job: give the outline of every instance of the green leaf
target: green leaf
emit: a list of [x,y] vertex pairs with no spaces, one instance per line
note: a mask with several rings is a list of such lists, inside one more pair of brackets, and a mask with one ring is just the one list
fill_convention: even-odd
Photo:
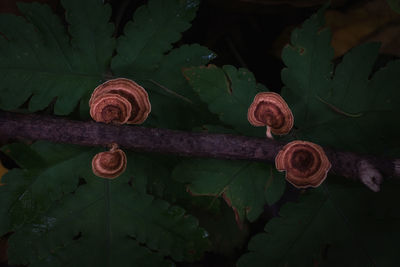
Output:
[[400,126],[392,122],[393,118],[400,115],[400,109],[396,103],[395,99],[400,99],[400,93],[397,88],[400,84],[397,77],[400,67],[400,60],[392,61],[385,67],[376,72],[372,79],[368,79],[379,48],[376,42],[359,46],[353,49],[344,57],[342,62],[337,66],[333,80],[332,94],[324,99],[320,98],[321,103],[325,104],[325,109],[320,112],[325,115],[326,121],[304,130],[303,134],[309,138],[328,145],[335,146],[339,149],[351,149],[355,151],[366,153],[383,153],[397,143],[396,139],[400,132]]
[[34,112],[46,108],[56,98],[54,113],[60,115],[65,115],[71,113],[82,96],[97,86],[111,59],[115,41],[111,36],[114,27],[108,23],[111,13],[110,7],[96,0],[84,1],[72,0],[62,2],[66,10],[66,19],[69,24],[70,40],[59,18],[54,14],[48,6],[35,3],[31,4],[19,3],[19,8],[24,17],[19,17],[9,14],[0,14],[0,31],[2,35],[0,39],[0,89],[2,93],[0,97],[0,108],[7,110],[15,109],[21,105],[31,96],[29,103],[29,111]]
[[281,74],[282,80],[285,85],[281,92],[282,97],[286,100],[294,115],[295,124],[304,127],[311,123],[315,123],[321,120],[320,111],[324,105],[314,96],[324,96],[328,93],[331,84],[330,79],[333,70],[331,61],[334,55],[334,51],[330,44],[331,40],[331,35],[329,29],[321,29],[324,25],[324,15],[326,6],[304,22],[301,29],[295,29],[291,35],[291,45],[287,45],[282,52],[282,59],[287,67],[282,70]]
[[282,90],[282,95],[292,109],[295,120],[295,124],[298,129],[295,134],[295,139],[302,139],[329,146],[364,153],[383,153],[398,143],[396,138],[400,133],[400,126],[393,122],[393,118],[400,116],[400,109],[395,100],[400,99],[399,80],[397,76],[400,70],[399,60],[390,62],[372,76],[371,73],[378,54],[379,44],[375,43],[363,44],[354,48],[344,56],[333,72],[332,61],[333,53],[330,44],[330,34],[328,30],[321,29],[323,25],[323,13],[324,7],[319,12],[306,21],[301,28],[296,30],[292,33],[291,46],[285,47],[282,56],[287,67],[282,72],[282,79],[286,86]]
[[[396,60],[388,63],[387,65],[376,72],[370,81],[368,85],[366,94],[368,94],[369,106],[364,119],[366,122],[363,128],[363,132],[369,134],[363,137],[363,143],[372,151],[383,154],[395,147],[399,147],[398,138],[400,135],[400,125],[394,121],[400,116],[400,106],[398,101],[400,98],[400,82],[398,78],[398,74],[400,70],[400,60]],[[372,144],[366,139],[369,137],[376,140],[378,141]]]
[[348,53],[344,57],[341,63],[335,68],[335,75],[332,81],[332,88],[327,100],[333,105],[339,109],[344,111],[347,113],[353,113],[355,118],[359,113],[361,117],[363,112],[368,106],[368,98],[362,97],[362,95],[369,92],[365,89],[368,84],[368,77],[372,69],[374,63],[378,55],[379,45],[378,43],[367,43],[354,48]]
[[[151,252],[148,248],[139,245],[139,242],[132,236],[128,236],[131,229],[130,223],[137,223],[138,219],[127,207],[132,203],[141,204],[140,200],[127,196],[132,190],[127,186],[117,187],[106,180],[99,179],[95,182],[79,187],[75,194],[65,198],[59,204],[40,216],[32,224],[27,224],[21,229],[10,237],[9,261],[17,263],[31,263],[38,266],[61,266],[65,265],[86,266],[129,266],[133,263],[143,266],[167,266],[160,256]],[[87,253],[88,247],[97,252],[93,254]],[[119,191],[115,192],[118,187]]]
[[151,116],[156,117],[157,121],[156,125],[159,127],[167,127],[177,129],[187,130],[200,123],[207,120],[210,116],[205,105],[198,96],[189,86],[182,73],[183,69],[190,66],[196,66],[205,64],[215,57],[213,53],[205,47],[196,44],[194,45],[184,45],[178,48],[171,50],[169,54],[165,55],[159,65],[159,67],[152,75],[151,79],[143,83],[149,90],[149,96],[152,102],[152,112]]
[[265,190],[264,195],[267,202],[267,203],[271,205],[278,201],[281,197],[282,196],[286,186],[285,172],[278,172],[273,164],[272,166],[271,166],[269,166],[269,170],[267,170],[267,174],[269,178],[268,177],[267,183],[265,186]]
[[111,36],[115,27],[109,22],[111,14],[111,9],[109,5],[102,5],[96,0],[83,1],[72,0],[62,0],[62,4],[66,10],[66,19],[69,24],[69,31],[71,35],[71,45],[75,48],[80,60],[80,68],[88,72],[93,71],[100,74],[104,72],[109,65],[111,59],[111,55],[115,46],[115,40]]
[[190,27],[190,21],[194,18],[199,4],[198,0],[150,0],[147,4],[138,8],[135,12],[133,18],[133,22],[128,22],[124,30],[124,36],[121,36],[118,40],[117,50],[118,54],[113,58],[112,65],[112,69],[119,75],[136,75],[141,76],[140,74],[144,72],[150,72],[158,68],[158,66],[163,58],[165,53],[172,49],[172,44],[181,39],[181,33]]
[[192,45],[184,45],[178,48],[172,49],[172,44],[179,40],[182,32],[190,28],[190,22],[195,16],[198,6],[198,0],[175,0],[171,1],[161,0],[152,0],[145,5],[137,9],[131,22],[126,25],[123,36],[118,38],[117,54],[112,61],[112,70],[116,75],[131,78],[143,86],[148,92],[152,105],[152,111],[147,122],[151,126],[180,129],[184,130],[190,129],[202,121],[206,120],[209,116],[203,103],[199,100],[198,96],[188,89],[188,85],[182,74],[182,68],[206,64],[216,56],[206,48],[196,44]]
[[235,220],[235,215],[231,208],[214,197],[208,197],[205,196],[201,197],[191,198],[206,202],[204,203],[208,209],[196,210],[196,217],[199,218],[200,224],[206,228],[209,234],[212,245],[209,252],[223,256],[224,256],[224,261],[223,266],[235,266],[235,261],[231,259],[231,255],[236,255],[237,251],[243,249],[243,244],[247,242],[249,231],[248,227],[239,228]]
[[398,13],[400,13],[400,1],[398,0],[387,0],[387,2],[393,10],[397,12]]
[[324,184],[321,188],[308,192],[302,196],[299,203],[288,203],[280,210],[280,216],[272,219],[265,227],[265,232],[254,236],[248,245],[249,253],[243,255],[238,262],[237,266],[294,266],[298,267],[315,265],[324,266],[397,266],[397,241],[400,237],[400,232],[397,226],[400,222],[400,213],[397,203],[393,201],[398,193],[400,184],[396,182],[386,184],[378,195],[361,186],[347,182],[343,184]]
[[231,206],[235,213],[237,223],[241,225],[246,217],[251,221],[255,221],[262,212],[266,201],[264,194],[271,194],[270,201],[276,201],[283,192],[285,181],[283,177],[271,175],[272,166],[265,164],[252,162],[238,161],[226,161],[211,159],[198,160],[187,160],[176,166],[172,174],[173,178],[188,184],[188,189],[192,195],[205,195],[218,197],[222,196],[229,206]]
[[259,87],[256,82],[253,74],[247,70],[242,68],[238,69],[229,65],[224,66],[220,68],[214,65],[210,65],[206,67],[198,67],[188,68],[184,70],[184,75],[190,84],[204,102],[208,103],[208,107],[211,112],[217,114],[222,122],[234,127],[238,132],[251,135],[265,136],[265,129],[257,128],[253,127],[247,120],[247,112],[249,107],[258,91]]
[[[127,155],[129,164],[125,172],[117,179],[109,180],[96,177],[92,174],[91,161],[95,151],[91,149],[37,142],[30,147],[20,144],[4,147],[9,155],[24,155],[25,150],[29,155],[47,155],[39,159],[26,157],[14,158],[28,169],[13,169],[1,180],[7,185],[0,187],[0,199],[2,203],[0,210],[1,222],[1,233],[15,231],[9,240],[9,261],[13,264],[30,264],[34,266],[62,266],[66,265],[85,266],[129,266],[133,264],[141,266],[170,266],[171,262],[162,258],[168,256],[177,261],[191,261],[199,258],[208,247],[207,232],[199,227],[196,219],[188,214],[180,207],[172,206],[165,201],[154,198],[146,193],[146,170],[154,166],[154,161],[129,153]],[[87,248],[92,249],[98,253],[87,253]],[[84,179],[78,187],[78,176]],[[133,179],[133,188],[128,184]]]
[[[162,59],[160,66],[154,74],[151,80],[164,87],[178,94],[178,97],[189,103],[199,105],[199,98],[197,94],[191,90],[186,80],[182,74],[183,69],[188,67],[204,65],[216,57],[214,53],[205,47],[196,44],[191,45],[184,45],[178,48],[174,49]],[[167,92],[163,93],[167,95],[171,93]],[[185,100],[181,97],[187,98]]]
[[15,230],[28,221],[33,219],[38,214],[48,209],[52,202],[58,200],[64,195],[74,191],[78,184],[78,177],[80,172],[86,165],[90,165],[90,161],[85,161],[89,152],[82,149],[76,146],[56,145],[52,145],[44,142],[38,142],[29,147],[21,143],[12,144],[2,147],[3,151],[10,156],[21,166],[25,168],[24,170],[18,169],[12,169],[4,176],[2,181],[8,185],[1,188],[1,199],[0,214],[2,219],[0,225],[0,234],[3,234],[11,230]]

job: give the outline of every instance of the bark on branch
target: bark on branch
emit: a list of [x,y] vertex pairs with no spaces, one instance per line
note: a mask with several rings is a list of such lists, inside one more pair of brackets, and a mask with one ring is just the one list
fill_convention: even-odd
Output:
[[[136,126],[117,126],[94,122],[74,121],[54,116],[48,116],[32,114],[24,115],[0,111],[0,135],[12,138],[22,138],[32,140],[45,140],[57,143],[64,143],[88,146],[106,146],[111,143],[118,143],[120,147],[136,151],[161,153],[192,157],[205,157],[236,160],[246,160],[261,161],[273,163],[278,151],[286,144],[278,141],[264,138],[259,138],[222,134],[197,133],[155,128],[148,128]],[[387,159],[347,152],[336,151],[329,148],[324,149],[332,165],[330,172],[337,175],[361,181],[373,191],[379,191],[379,186],[382,181],[382,177],[400,177],[400,159]]]

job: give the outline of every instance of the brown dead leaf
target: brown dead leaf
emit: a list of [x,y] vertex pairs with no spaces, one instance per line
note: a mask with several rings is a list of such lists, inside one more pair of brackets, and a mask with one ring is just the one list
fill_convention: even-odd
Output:
[[393,11],[385,1],[377,0],[369,1],[361,5],[348,8],[344,13],[336,10],[328,10],[326,13],[326,21],[332,32],[332,45],[335,51],[335,57],[339,57],[341,56],[353,47],[368,41],[377,41],[382,42],[381,53],[392,54],[400,54],[400,46],[397,45],[397,50],[392,43],[393,41],[398,42],[400,35],[399,26],[400,28],[400,15]]
[[0,160],[0,186],[5,185],[4,183],[1,183],[2,176],[6,173],[8,172],[8,168],[7,170],[2,164]]

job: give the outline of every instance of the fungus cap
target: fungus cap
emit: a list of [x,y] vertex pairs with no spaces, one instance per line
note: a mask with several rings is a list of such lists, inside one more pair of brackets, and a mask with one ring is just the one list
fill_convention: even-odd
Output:
[[285,101],[279,94],[272,92],[261,92],[256,95],[253,101],[248,110],[248,121],[254,126],[266,126],[271,128],[271,132],[276,135],[282,135],[286,134],[290,131],[293,126],[294,120],[293,115],[290,109]]
[[[123,78],[116,78],[118,79],[109,80],[95,88],[89,101],[89,105],[91,109],[91,115],[96,112],[92,111],[94,103],[98,102],[98,99],[103,97],[109,94],[117,95],[121,98],[123,98],[130,102],[131,107],[131,111],[128,118],[127,117],[126,123],[131,124],[140,124],[144,122],[147,118],[151,110],[151,106],[150,104],[148,95],[145,89],[133,81],[129,79]],[[94,116],[91,117],[94,119]]]
[[132,108],[131,104],[127,99],[122,97],[118,94],[110,94],[106,93],[108,94],[103,94],[99,97],[95,98],[91,103],[90,114],[93,119],[98,122],[110,123],[119,124],[123,124],[127,122],[130,117],[132,112]]
[[280,150],[275,159],[275,164],[278,171],[286,171],[286,179],[297,188],[317,187],[327,178],[327,174],[331,167],[331,164],[322,147],[316,144],[310,142],[297,140],[287,144]]
[[123,173],[126,169],[127,161],[126,154],[120,149],[115,146],[110,151],[97,153],[92,160],[92,170],[95,175],[99,177],[112,179],[117,177]]

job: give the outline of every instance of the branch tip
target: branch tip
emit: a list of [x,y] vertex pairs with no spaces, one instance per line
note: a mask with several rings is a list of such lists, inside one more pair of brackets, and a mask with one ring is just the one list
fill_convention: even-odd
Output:
[[363,159],[364,160],[360,160],[358,164],[357,163],[359,177],[360,181],[373,191],[376,192],[380,191],[380,184],[382,183],[383,179],[383,178],[380,172],[370,163],[367,160]]

